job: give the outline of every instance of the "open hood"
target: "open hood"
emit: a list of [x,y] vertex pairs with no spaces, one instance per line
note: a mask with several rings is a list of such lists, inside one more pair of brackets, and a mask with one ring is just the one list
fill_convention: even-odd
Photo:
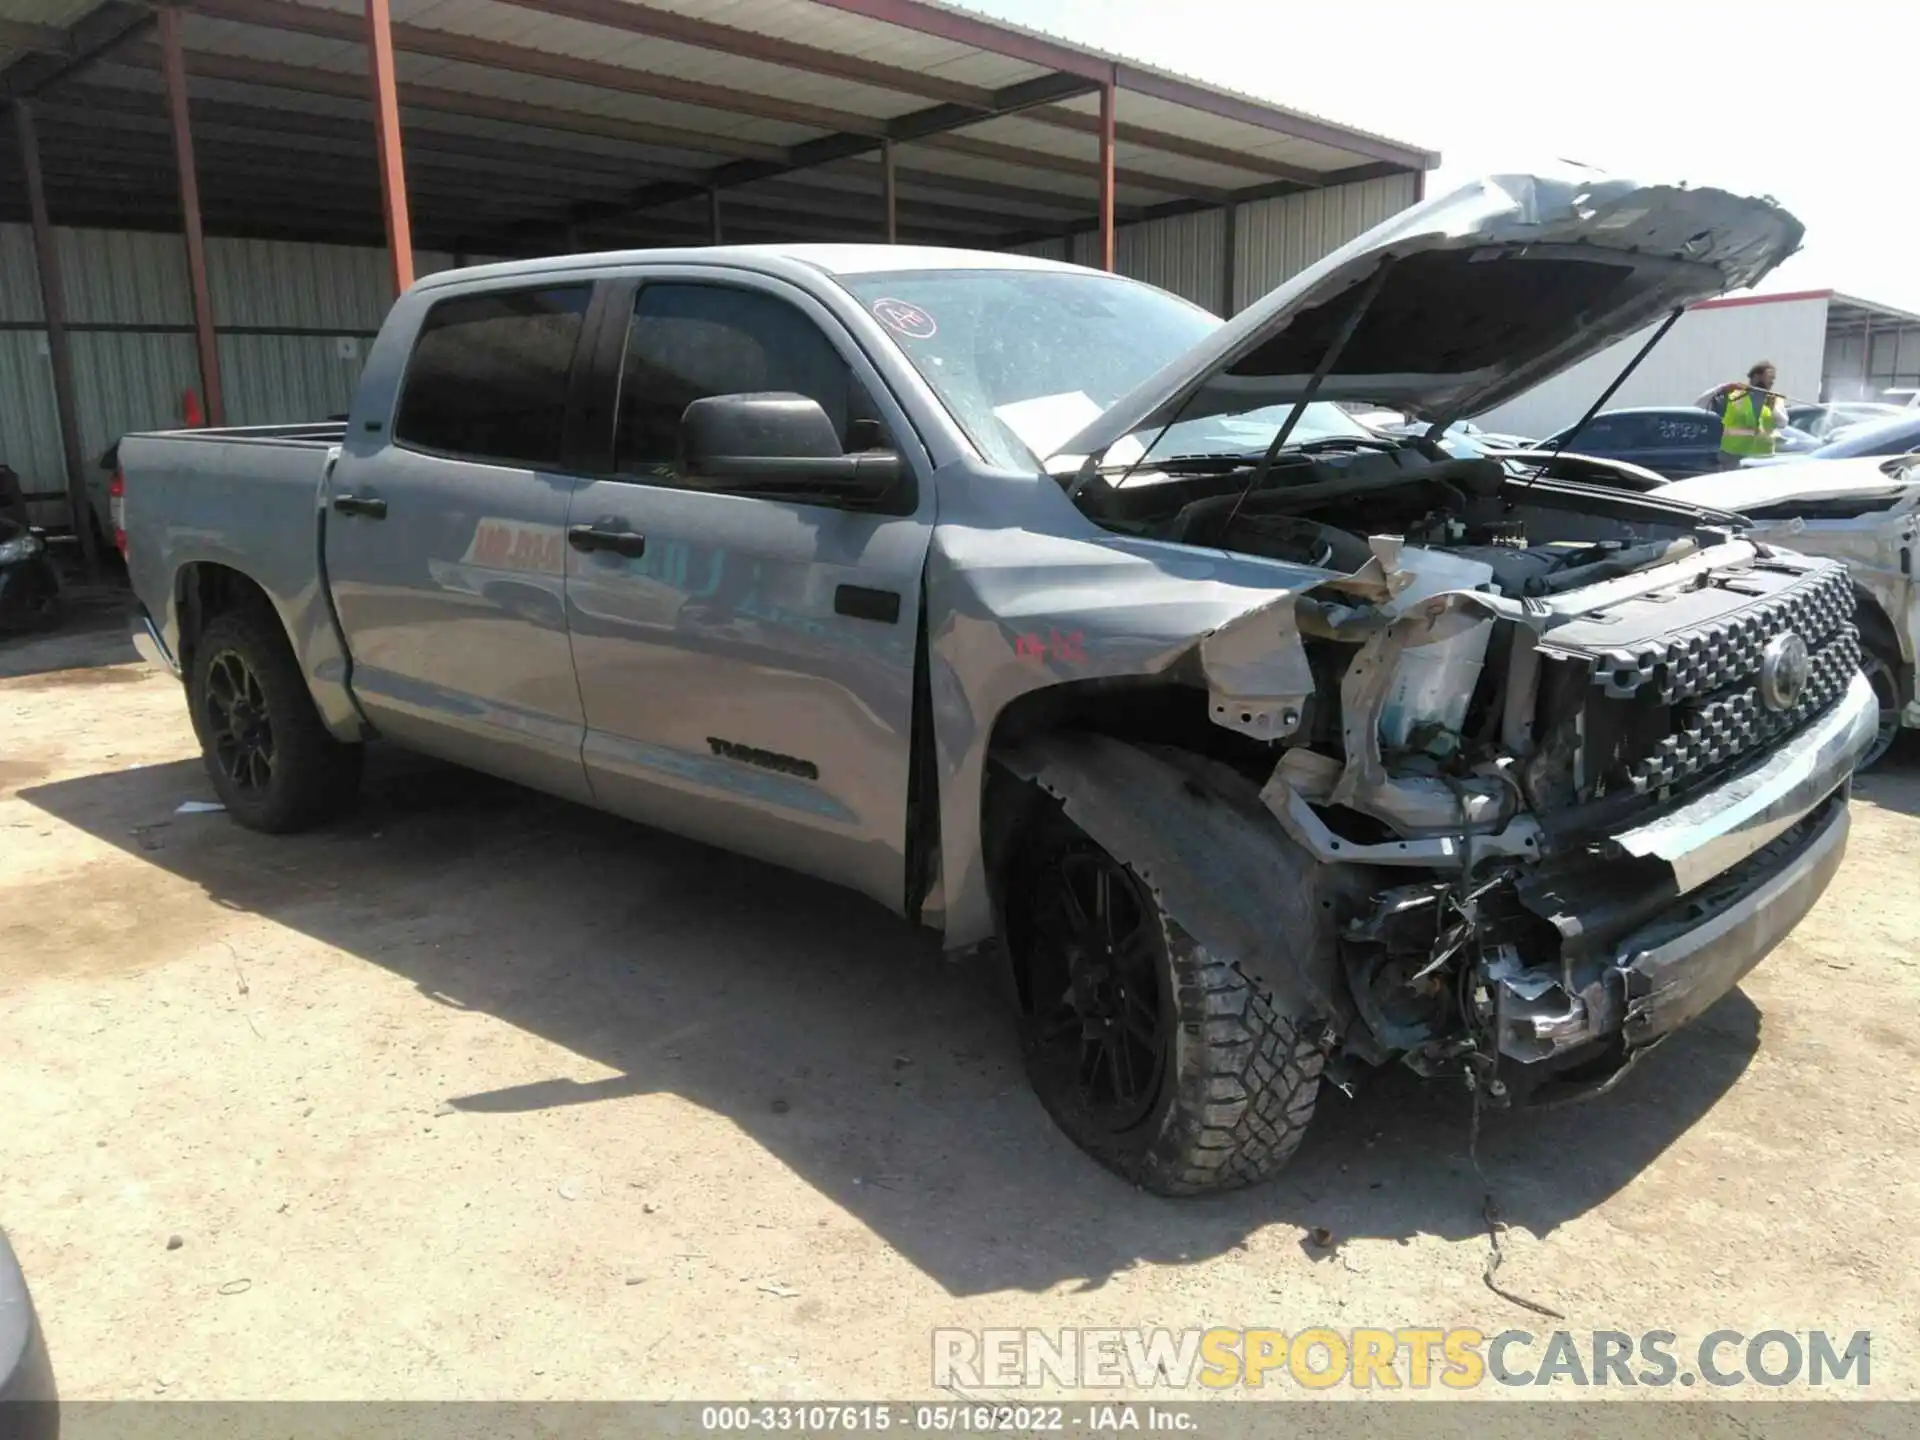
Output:
[[1315,398],[1379,402],[1434,421],[1482,412],[1691,302],[1754,284],[1799,247],[1804,226],[1773,202],[1715,190],[1643,184],[1570,168],[1558,174],[1491,176],[1401,212],[1280,286],[1120,399],[1054,453],[1097,458],[1125,435],[1165,423],[1298,400],[1363,297],[1372,295]]

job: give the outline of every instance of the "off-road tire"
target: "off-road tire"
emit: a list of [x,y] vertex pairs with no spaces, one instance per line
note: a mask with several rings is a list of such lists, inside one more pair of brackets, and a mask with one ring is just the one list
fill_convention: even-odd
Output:
[[[189,708],[209,778],[229,814],[244,827],[267,833],[290,833],[310,828],[345,812],[357,801],[363,747],[338,741],[325,728],[282,627],[269,610],[255,604],[223,612],[208,623],[196,641],[187,687]],[[216,759],[208,705],[209,670],[222,655],[235,654],[254,675],[263,698],[274,751],[271,779],[259,791],[241,787]]]
[[[1187,1196],[1233,1189],[1269,1178],[1281,1169],[1303,1140],[1318,1096],[1325,1056],[1317,1041],[1275,1008],[1271,996],[1249,980],[1232,958],[1212,954],[1166,915],[1137,873],[1107,856],[1129,879],[1148,916],[1161,1000],[1172,1011],[1158,1091],[1142,1119],[1124,1128],[1106,1128],[1050,1080],[1041,1063],[1034,1004],[1023,1004],[1022,1035],[1029,1075],[1046,1110],[1068,1137],[1106,1167],[1144,1189],[1166,1196]],[[1094,845],[1054,804],[1044,803],[1031,815],[1017,852],[1023,863],[1043,862],[1050,840],[1063,828],[1087,846]],[[1015,872],[1006,888],[1010,957],[1017,968],[1022,965],[1023,927],[1011,908],[1022,904],[1026,889]]]

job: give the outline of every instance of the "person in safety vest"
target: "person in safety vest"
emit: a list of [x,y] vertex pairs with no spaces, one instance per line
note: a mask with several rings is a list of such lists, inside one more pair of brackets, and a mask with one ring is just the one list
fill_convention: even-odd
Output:
[[1719,458],[1720,469],[1735,469],[1746,457],[1771,455],[1775,452],[1778,432],[1786,423],[1786,398],[1774,391],[1776,368],[1772,362],[1763,360],[1750,367],[1747,381],[1722,384],[1699,398],[1697,404],[1722,418],[1722,437]]

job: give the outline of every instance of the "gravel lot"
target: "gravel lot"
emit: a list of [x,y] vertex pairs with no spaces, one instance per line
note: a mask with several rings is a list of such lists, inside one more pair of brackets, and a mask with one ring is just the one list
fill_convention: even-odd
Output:
[[326,833],[271,840],[177,806],[210,798],[175,682],[141,664],[107,627],[0,648],[0,1216],[31,1279],[68,1398],[927,1396],[934,1326],[1432,1326],[1874,1331],[1872,1396],[1919,1393],[1920,1085],[1920,752],[1909,746],[1861,786],[1846,868],[1813,917],[1746,984],[1603,1101],[1487,1122],[1479,1152],[1510,1227],[1502,1284],[1568,1317],[1532,1315],[1482,1284],[1488,1241],[1461,1093],[1390,1072],[1350,1099],[1330,1091],[1298,1160],[1276,1184],[1216,1201],[1166,1202],[1129,1190],[1058,1137],[1027,1090],[1009,1030],[985,982],[864,899],[463,772],[394,755],[376,757],[360,813]]

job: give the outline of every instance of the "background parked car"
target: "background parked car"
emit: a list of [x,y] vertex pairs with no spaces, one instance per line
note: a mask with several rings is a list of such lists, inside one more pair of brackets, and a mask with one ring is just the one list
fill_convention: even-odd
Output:
[[4,1232],[0,1232],[0,1433],[12,1440],[57,1440],[59,1425],[56,1387],[45,1342],[25,1280]]
[[[1628,461],[1672,479],[1717,471],[1721,441],[1721,420],[1711,413],[1693,406],[1628,408],[1604,412],[1577,430],[1572,447],[1587,455]],[[1782,453],[1795,454],[1817,450],[1817,440],[1789,425],[1781,429],[1778,438]],[[1562,445],[1575,427],[1570,426],[1540,442],[1539,449],[1555,449]]]
[[[1830,460],[1877,456],[1894,456],[1920,451],[1920,409],[1903,408],[1886,418],[1869,423],[1850,426],[1827,443],[1802,455],[1788,454],[1765,457],[1753,457],[1743,462],[1744,466],[1773,464],[1792,459]],[[1582,449],[1588,448],[1584,432],[1580,441]]]
[[1790,406],[1788,413],[1789,422],[1794,428],[1806,431],[1824,443],[1837,437],[1839,432],[1854,425],[1884,420],[1904,414],[1904,407],[1894,404],[1862,401]]

